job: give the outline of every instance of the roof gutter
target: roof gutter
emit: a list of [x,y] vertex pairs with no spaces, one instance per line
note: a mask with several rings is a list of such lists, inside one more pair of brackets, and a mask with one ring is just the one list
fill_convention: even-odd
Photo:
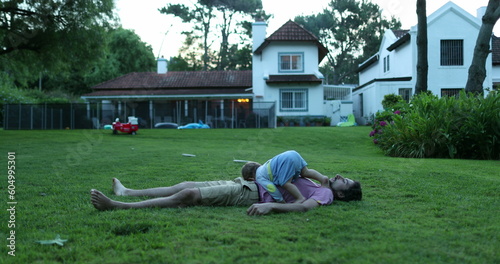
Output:
[[387,48],[388,51],[392,51],[396,49],[402,45],[407,42],[411,39],[411,35],[408,33],[407,33],[404,35],[392,44]]
[[409,76],[407,77],[401,77],[385,78],[381,78],[377,79],[377,78],[371,80],[357,87],[352,90],[353,92],[363,88],[373,83],[378,82],[390,82],[407,81],[411,81],[413,77]]
[[252,99],[254,94],[207,94],[205,95],[113,95],[105,96],[107,95],[99,96],[81,96],[81,98],[87,101],[90,100],[98,100],[121,99],[237,99],[242,98],[247,99],[245,98]]

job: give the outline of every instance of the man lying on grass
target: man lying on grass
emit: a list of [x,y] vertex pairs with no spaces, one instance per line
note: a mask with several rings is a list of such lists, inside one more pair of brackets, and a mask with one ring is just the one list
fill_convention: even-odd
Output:
[[[175,208],[193,206],[250,206],[247,210],[248,215],[265,215],[273,212],[277,213],[299,211],[304,212],[321,205],[330,205],[334,199],[343,201],[362,200],[361,186],[359,182],[338,175],[327,180],[327,184],[319,185],[306,178],[298,177],[293,183],[305,198],[303,202],[295,203],[295,197],[282,188],[278,187],[286,203],[277,203],[263,187],[253,181],[256,171],[261,165],[250,161],[242,167],[242,176],[230,181],[184,182],[172,186],[138,190],[126,188],[118,179],[113,178],[113,189],[116,196],[148,196],[157,198],[128,203],[112,200],[97,190],[91,189],[91,201],[95,208],[99,210],[142,208],[158,207],[163,208]],[[326,178],[314,170],[308,169],[305,162],[300,162],[300,166],[304,165],[301,170],[301,174],[307,174],[313,171]]]

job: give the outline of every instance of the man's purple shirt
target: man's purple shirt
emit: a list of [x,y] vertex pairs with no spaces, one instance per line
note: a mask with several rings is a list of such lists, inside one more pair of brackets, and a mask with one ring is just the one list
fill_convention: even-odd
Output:
[[[306,178],[298,177],[293,183],[299,190],[306,200],[309,199],[313,199],[321,205],[328,205],[332,203],[334,199],[331,189],[322,187],[314,182]],[[259,190],[259,194],[260,202],[263,203],[275,202],[271,195],[260,185],[256,182]],[[283,195],[284,200],[288,203],[291,203],[295,201],[295,198],[282,187],[278,187],[279,190]]]

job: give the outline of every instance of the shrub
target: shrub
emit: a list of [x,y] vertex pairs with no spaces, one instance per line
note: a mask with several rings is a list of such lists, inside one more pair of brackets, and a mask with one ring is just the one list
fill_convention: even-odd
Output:
[[27,97],[23,91],[16,88],[13,88],[11,84],[7,82],[5,74],[0,74],[0,122],[3,122],[4,109],[4,105],[6,104],[23,103],[34,103],[34,99]]
[[404,101],[402,97],[402,96],[394,94],[389,94],[385,95],[383,100],[382,103],[383,108],[387,110],[388,109],[392,108],[399,103],[405,102]]
[[384,111],[376,113],[374,121],[372,126],[373,130],[370,133],[370,137],[374,137],[373,141],[376,145],[379,141],[379,135],[383,133],[384,128],[389,124],[393,124],[393,116],[403,114],[406,110],[404,109],[408,108],[408,104],[402,100],[392,105],[391,104],[392,108],[387,108]]
[[64,92],[60,91],[42,91],[34,89],[30,89],[32,90],[25,90],[25,95],[31,98],[37,102],[35,103],[59,103],[57,104],[66,103],[70,103],[74,101],[78,101],[78,99],[74,99],[69,95]]
[[440,98],[427,94],[422,94],[414,97],[409,105],[400,110],[400,114],[382,112],[376,120],[382,120],[386,123],[379,121],[371,134],[375,137],[375,143],[388,155],[402,157],[427,158],[453,158],[476,159],[500,159],[500,94],[495,92],[490,93],[486,98],[470,96],[462,92],[458,98],[452,97],[444,97]]

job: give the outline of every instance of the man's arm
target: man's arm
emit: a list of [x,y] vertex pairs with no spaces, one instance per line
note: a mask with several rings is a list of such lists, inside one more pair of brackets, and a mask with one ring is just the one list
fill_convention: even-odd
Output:
[[247,209],[247,214],[252,216],[253,215],[264,215],[269,214],[273,212],[275,213],[298,212],[305,212],[309,210],[319,206],[319,205],[316,201],[312,199],[308,199],[302,203],[289,203],[285,204],[279,203],[266,203],[254,204]]

